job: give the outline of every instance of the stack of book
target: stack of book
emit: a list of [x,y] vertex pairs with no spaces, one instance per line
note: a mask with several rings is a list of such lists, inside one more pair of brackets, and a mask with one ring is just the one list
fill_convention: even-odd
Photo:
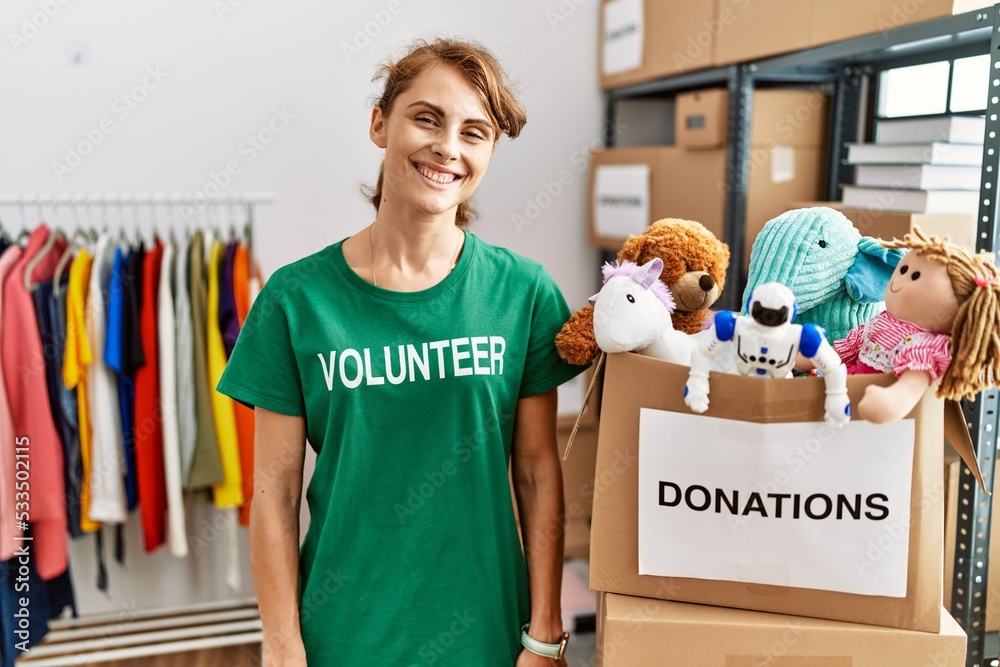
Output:
[[985,124],[985,117],[950,115],[929,118],[886,119],[876,122],[875,143],[853,144],[849,146],[848,162],[857,166],[855,184],[842,186],[844,207],[920,213],[977,213],[978,207]]

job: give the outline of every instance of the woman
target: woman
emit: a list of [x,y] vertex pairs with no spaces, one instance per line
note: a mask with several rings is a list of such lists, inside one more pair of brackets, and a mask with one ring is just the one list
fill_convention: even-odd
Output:
[[[416,48],[379,71],[386,86],[371,115],[370,137],[386,154],[372,198],[376,220],[354,236],[277,271],[256,299],[218,390],[255,407],[257,427],[250,554],[264,631],[267,665],[440,665],[530,667],[565,663],[522,648],[522,642],[545,654],[562,639],[560,596],[562,557],[562,483],[555,439],[556,387],[582,370],[560,361],[552,339],[570,313],[556,285],[540,265],[490,245],[463,230],[470,218],[469,201],[481,181],[501,133],[516,138],[526,119],[494,58],[480,46],[442,39]],[[312,518],[300,551],[297,531],[305,440],[317,450],[316,468],[306,494]],[[522,553],[510,499],[508,457],[511,463],[524,540]]]

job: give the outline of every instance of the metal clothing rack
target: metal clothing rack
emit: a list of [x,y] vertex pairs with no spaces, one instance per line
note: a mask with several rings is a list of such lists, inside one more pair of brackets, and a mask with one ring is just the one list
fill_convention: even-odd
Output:
[[[78,664],[82,658],[90,664],[225,647],[241,647],[259,663],[261,653],[262,635],[255,599],[205,603],[194,603],[166,608],[141,610],[134,613],[131,624],[123,626],[120,613],[82,615],[78,618],[51,621],[49,634],[22,659],[25,664],[52,667]],[[207,207],[223,208],[242,207],[245,211],[245,237],[252,256],[254,250],[253,235],[256,205],[272,204],[276,198],[272,192],[255,192],[222,197],[209,197],[188,193],[167,194],[27,193],[0,193],[0,207],[37,208],[41,219],[43,207],[78,209],[82,207],[151,207],[203,209]],[[251,276],[256,272],[256,262],[251,262]]]
[[[256,206],[273,204],[276,196],[271,192],[236,193],[226,197],[207,197],[198,193],[121,193],[85,193],[0,193],[0,207],[16,207],[21,209],[22,220],[26,220],[25,209],[30,206],[37,209],[41,219],[43,207],[64,207],[72,209],[100,207],[105,210],[110,206],[120,208],[133,207],[180,209],[187,215],[194,209],[243,207],[246,217],[244,233],[252,255],[254,248],[254,226]],[[251,262],[252,276],[256,271],[256,264]]]
[[[753,93],[758,84],[821,84],[833,86],[830,125],[829,199],[839,199],[841,184],[852,180],[852,167],[846,163],[847,144],[871,131],[870,123],[861,125],[862,111],[872,118],[877,98],[879,73],[887,69],[990,53],[989,86],[976,249],[998,252],[998,188],[1000,184],[1000,9],[1000,4],[984,9],[907,26],[766,59],[701,70],[609,90],[605,96],[605,145],[614,146],[617,106],[620,101],[651,96],[671,96],[698,88],[726,86],[729,94],[724,233],[731,252],[731,288],[725,291],[719,307],[737,310],[747,280],[743,265],[750,134]],[[967,467],[962,466],[960,474],[955,563],[951,612],[968,634],[968,667],[1000,666],[997,637],[991,633],[987,654],[986,612],[991,510],[991,498],[982,492]],[[998,422],[998,391],[994,389],[981,393],[975,402],[963,402],[963,408],[987,488],[993,488]],[[861,108],[867,95],[867,108]]]

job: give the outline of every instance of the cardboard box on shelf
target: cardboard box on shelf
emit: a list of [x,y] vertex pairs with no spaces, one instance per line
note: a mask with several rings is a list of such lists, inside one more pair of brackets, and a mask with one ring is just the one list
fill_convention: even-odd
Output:
[[728,16],[731,20],[722,22],[723,27],[715,41],[715,65],[723,65],[760,59],[874,33],[881,33],[902,26],[992,6],[991,0],[925,0],[906,2],[895,0],[850,0],[834,3],[824,0],[802,0],[792,3],[781,0],[719,0],[719,14]]
[[[930,392],[912,412],[915,434],[908,525],[905,597],[890,597],[734,581],[639,575],[639,515],[638,473],[640,410],[644,408],[690,414],[681,394],[689,369],[636,354],[618,354],[607,357],[596,472],[602,482],[595,487],[591,552],[591,589],[625,594],[933,632],[940,630],[939,612],[942,604],[944,499],[941,472],[943,466],[942,441],[947,431],[953,443],[959,439],[945,427],[946,418],[964,428],[961,415],[943,406]],[[706,416],[760,423],[822,421],[823,379],[772,380],[713,374],[711,381],[712,400]],[[854,376],[847,380],[852,402],[856,405],[866,386],[892,384],[890,375]],[[746,568],[748,574],[780,571],[761,564]],[[975,460],[968,439],[955,448]],[[608,469],[615,472],[615,483],[602,483]],[[881,559],[878,548],[863,558]],[[687,534],[676,539],[698,539]]]
[[720,0],[719,5],[720,16],[726,12],[730,13],[732,20],[720,34],[716,41],[716,64],[722,65],[752,60],[807,48],[812,45],[809,30],[812,15],[811,0],[799,0],[795,2],[779,0]]
[[[828,95],[818,91],[800,90],[765,89],[754,92],[750,140],[752,146],[772,147],[777,145],[822,148],[827,142]],[[725,147],[727,140],[728,91],[718,87],[682,94],[676,96],[675,134],[677,145],[688,149],[708,149]]]
[[941,236],[950,236],[954,243],[974,251],[977,232],[976,216],[968,214],[939,214],[909,213],[885,211],[842,208],[842,212],[849,218],[863,235],[886,239],[901,238],[915,226],[919,226],[924,232]]
[[606,89],[637,83],[684,72],[708,67],[714,64],[715,40],[723,25],[716,17],[716,0],[699,0],[683,3],[665,2],[654,0],[603,0],[600,9],[600,50],[598,66],[601,88]]
[[[944,601],[945,607],[951,609],[953,579],[955,560],[957,530],[959,481],[962,462],[955,454],[946,459],[945,474],[946,502],[945,511],[945,534]],[[1000,631],[1000,566],[995,565],[1000,558],[1000,528],[991,528],[989,551],[991,557],[988,568],[986,606],[986,632]],[[994,489],[992,500],[993,518],[1000,516],[1000,489]]]
[[[628,234],[638,234],[653,221],[667,217],[688,219],[700,222],[721,240],[726,241],[723,225],[726,192],[725,177],[726,149],[686,150],[673,146],[658,147],[612,148],[593,152],[591,163],[591,208],[590,241],[593,246],[618,251]],[[748,265],[750,245],[764,223],[790,207],[790,202],[813,199],[823,190],[825,179],[825,150],[776,145],[771,147],[757,146],[752,148],[747,197],[746,242],[744,266]],[[598,170],[607,165],[618,166],[641,165],[648,168],[646,191],[640,196],[630,192],[620,192],[613,186],[597,190]]]
[[959,474],[961,461],[957,454],[945,451],[944,474],[945,512],[944,529],[944,559],[943,582],[943,596],[945,609],[951,609],[957,527],[958,495]]
[[[565,533],[565,554],[567,558],[585,559],[589,558],[596,461],[598,430],[596,426],[582,426],[577,434],[568,459],[562,462],[566,528]],[[571,428],[559,430],[559,440],[560,454],[564,453]]]
[[961,667],[965,665],[967,637],[960,626],[942,607],[938,608],[940,632],[928,633],[774,614],[623,596],[605,593],[600,596],[598,611],[597,664],[606,667],[652,667],[672,665],[697,665],[701,667],[881,667],[888,665],[933,665],[941,667]]
[[802,201],[792,204],[794,208],[817,206],[827,206],[841,211],[851,220],[862,235],[889,240],[896,238],[901,238],[915,226],[919,226],[924,232],[941,236],[950,236],[953,243],[975,252],[975,243],[978,232],[976,216],[968,214],[942,214],[908,213],[869,209],[845,208],[841,202]]
[[897,0],[847,0],[843,2],[833,3],[823,0],[807,0],[812,13],[808,31],[812,45],[821,45],[864,35],[884,32],[903,26],[943,17],[972,11],[993,5],[992,0],[912,0],[908,2]]
[[[723,238],[725,151],[685,151],[674,146],[614,148],[594,151],[591,156],[590,190],[591,194],[590,242],[596,247],[617,251],[629,234],[639,234],[653,221],[668,217],[689,219],[700,222],[719,238]],[[606,167],[636,166],[646,167],[648,174],[637,173],[633,178],[646,178],[644,183],[613,184],[605,186],[597,183],[601,170]]]
[[600,398],[599,386],[595,388],[584,412],[580,417],[580,410],[584,403],[586,394],[594,375],[594,365],[592,365],[586,371],[578,375],[558,388],[558,425],[560,429],[573,427],[579,415],[581,425],[597,425],[598,417]]

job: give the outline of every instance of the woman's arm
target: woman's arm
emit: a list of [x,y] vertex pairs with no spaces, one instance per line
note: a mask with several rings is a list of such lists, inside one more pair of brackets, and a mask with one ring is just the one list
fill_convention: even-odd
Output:
[[297,596],[299,521],[306,436],[304,418],[275,413],[256,407],[255,412],[254,475],[254,491],[249,528],[250,561],[262,623],[266,667],[305,667],[306,657],[300,631]]
[[531,602],[530,637],[542,642],[557,643],[563,633],[560,602],[564,549],[564,505],[562,475],[556,440],[557,389],[519,400],[516,410],[512,456],[512,479],[519,512],[528,573]]

